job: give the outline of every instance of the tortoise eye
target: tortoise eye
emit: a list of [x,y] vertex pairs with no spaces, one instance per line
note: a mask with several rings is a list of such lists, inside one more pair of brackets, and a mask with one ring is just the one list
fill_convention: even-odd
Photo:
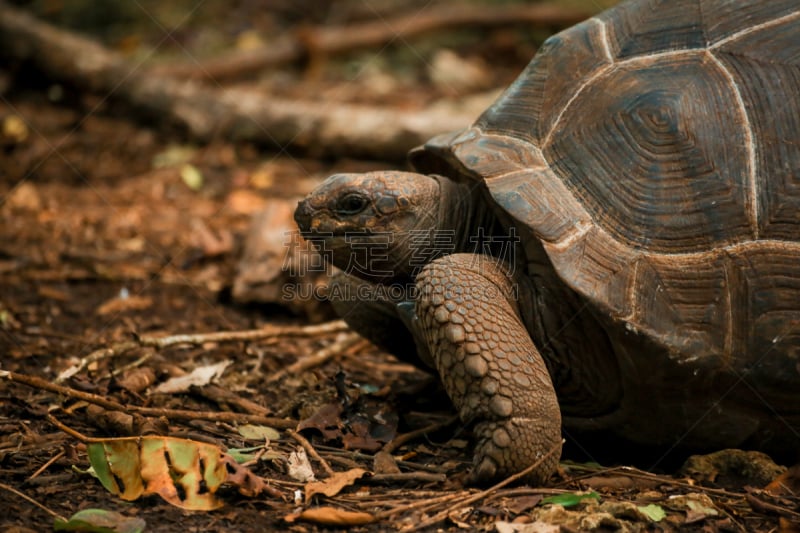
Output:
[[336,211],[341,214],[346,215],[354,215],[364,210],[369,205],[369,200],[363,195],[356,193],[349,193],[340,198],[336,203]]

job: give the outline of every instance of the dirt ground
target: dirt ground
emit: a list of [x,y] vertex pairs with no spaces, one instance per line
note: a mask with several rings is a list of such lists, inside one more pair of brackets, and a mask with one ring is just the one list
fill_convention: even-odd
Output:
[[[572,531],[591,529],[614,531],[797,531],[798,499],[790,494],[775,497],[760,490],[778,471],[765,459],[761,472],[746,471],[753,457],[681,471],[667,464],[646,472],[634,460],[604,467],[573,451],[545,487],[514,483],[482,492],[462,485],[470,461],[470,437],[430,375],[397,360],[344,329],[324,304],[246,302],[234,289],[243,256],[254,214],[289,205],[332,172],[397,166],[397,161],[366,161],[345,157],[321,159],[288,146],[283,150],[222,138],[202,143],[108,95],[90,92],[49,78],[27,64],[0,64],[0,369],[24,378],[0,380],[0,532],[50,531],[55,516],[68,517],[86,508],[99,508],[146,520],[146,531],[319,531],[343,526],[352,531],[425,530]],[[394,46],[371,64],[358,54],[311,64],[300,61],[261,76],[257,85],[269,95],[328,98],[413,109],[452,95],[452,88],[473,94],[507,84],[551,29],[532,32],[487,32],[479,40],[454,31],[449,42],[437,37]],[[220,488],[221,508],[211,511],[186,511],[152,494],[129,502],[114,495],[88,474],[87,444],[54,425],[55,420],[91,438],[166,435],[219,445],[224,450],[260,446],[262,455],[246,465],[270,487],[257,495],[240,493],[232,483]],[[270,24],[319,23],[322,13],[286,8],[274,14],[257,12],[258,2],[237,2],[218,32],[200,31],[221,15],[212,11],[176,33],[179,40],[160,51],[165,58],[208,41],[212,50],[239,44]],[[94,28],[93,37],[132,56],[158,41],[157,28],[128,12],[104,33]],[[440,82],[425,72],[432,53],[446,44],[493,83],[472,85],[462,80]],[[309,482],[288,466],[290,453],[307,448],[316,478],[332,480],[329,470],[353,475],[342,488],[303,500]],[[157,392],[158,385],[217,363],[227,364],[220,377],[172,392]],[[57,1],[36,14],[68,26],[78,18]],[[146,339],[223,332],[222,337],[155,347]],[[279,430],[272,438],[241,433],[244,422]],[[236,332],[261,330],[250,339],[236,338]],[[64,380],[58,376],[77,364],[80,370]]]

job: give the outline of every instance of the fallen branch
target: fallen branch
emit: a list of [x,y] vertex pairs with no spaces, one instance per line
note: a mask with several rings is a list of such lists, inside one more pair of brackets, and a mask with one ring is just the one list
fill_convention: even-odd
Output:
[[284,64],[295,62],[307,57],[326,57],[364,48],[376,48],[396,41],[400,41],[441,30],[462,27],[484,27],[518,25],[530,27],[566,27],[588,18],[592,14],[582,10],[571,9],[554,3],[519,4],[509,5],[477,5],[473,4],[457,5],[448,3],[441,5],[429,5],[412,13],[389,18],[337,27],[323,26],[303,27],[280,39],[258,49],[228,53],[200,63],[164,65],[153,67],[150,72],[178,77],[219,82]]
[[67,519],[29,496],[14,488],[4,483],[0,483],[0,489],[4,490],[16,495],[49,514],[54,518],[63,522],[67,522]]
[[365,106],[280,99],[258,91],[233,88],[217,90],[189,80],[182,81],[148,72],[141,63],[135,64],[91,40],[54,27],[0,1],[0,44],[5,56],[33,62],[52,79],[68,82],[85,89],[123,100],[160,120],[166,118],[186,129],[190,136],[202,142],[221,137],[234,140],[259,142],[282,149],[291,146],[308,149],[319,155],[354,155],[397,160],[404,159],[409,149],[423,143],[436,134],[460,129],[468,125],[475,117],[435,108],[418,111],[396,110]]
[[446,474],[425,472],[404,472],[398,473],[376,474],[366,479],[367,482],[375,484],[388,484],[403,483],[413,481],[428,483],[444,483],[447,479]]
[[149,347],[160,349],[179,344],[200,345],[209,342],[233,342],[240,341],[251,342],[286,336],[310,336],[345,331],[347,327],[344,321],[338,320],[321,324],[306,326],[267,326],[254,330],[205,333],[193,334],[178,334],[160,337],[152,336],[140,336],[132,341],[126,341],[96,350],[83,358],[76,364],[62,372],[56,379],[56,383],[61,383],[96,362],[115,357],[133,349],[144,347]]
[[269,425],[278,429],[291,429],[296,427],[298,422],[294,420],[257,415],[227,412],[208,412],[177,409],[144,407],[133,405],[125,405],[100,395],[94,394],[55,384],[38,377],[0,370],[0,378],[41,390],[52,392],[67,397],[88,402],[111,411],[118,411],[138,414],[148,417],[165,417],[172,420],[201,420]]
[[560,451],[563,444],[562,440],[530,466],[498,483],[488,489],[481,491],[459,501],[437,514],[415,525],[410,531],[421,531],[432,526],[448,517],[454,511],[486,498],[492,495],[502,488],[518,480],[523,478],[532,472],[551,456]]
[[381,451],[391,454],[396,450],[407,443],[421,436],[437,431],[454,423],[459,419],[457,415],[441,421],[436,422],[422,428],[399,435],[389,442],[384,445]]
[[337,355],[347,351],[355,352],[369,345],[369,342],[364,339],[357,334],[353,333],[348,333],[328,346],[309,356],[300,359],[294,363],[277,371],[267,378],[266,383],[273,383],[280,380],[287,375],[298,375],[310,369],[321,365]]

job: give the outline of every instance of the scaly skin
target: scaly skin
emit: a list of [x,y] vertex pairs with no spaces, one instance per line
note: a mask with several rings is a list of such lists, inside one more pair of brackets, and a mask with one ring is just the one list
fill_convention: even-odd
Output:
[[[332,176],[299,204],[294,217],[307,238],[329,254],[330,261],[347,273],[356,252],[374,247],[375,254],[367,254],[368,271],[357,271],[359,278],[345,274],[333,280],[330,288],[360,295],[358,299],[332,299],[338,313],[358,331],[404,359],[434,367],[464,421],[473,423],[477,440],[471,481],[484,482],[520,472],[560,447],[560,413],[550,376],[520,317],[510,274],[491,257],[464,252],[479,250],[471,238],[480,230],[486,235],[494,235],[496,219],[483,201],[481,189],[441,177],[393,171],[341,175]],[[560,454],[552,453],[528,477],[529,482],[542,482],[554,471]],[[377,289],[391,282],[403,286],[414,281],[417,294],[385,298]],[[414,232],[452,237],[452,249],[412,237]]]
[[[545,364],[520,319],[513,297],[514,287],[506,269],[489,257],[470,254],[454,254],[437,259],[423,268],[416,280],[418,295],[416,306],[418,322],[444,386],[463,420],[475,422],[476,443],[473,476],[475,482],[486,482],[521,471],[560,445],[560,413],[554,389]],[[553,453],[529,475],[529,482],[543,482],[556,468],[560,453]]]

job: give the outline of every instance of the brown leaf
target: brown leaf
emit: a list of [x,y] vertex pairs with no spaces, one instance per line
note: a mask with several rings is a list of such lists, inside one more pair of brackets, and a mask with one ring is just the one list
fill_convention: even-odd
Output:
[[241,494],[248,497],[254,497],[263,492],[267,492],[274,497],[282,497],[282,493],[271,487],[260,477],[256,475],[250,470],[236,462],[230,455],[224,454],[221,458],[221,462],[225,464],[228,474],[226,482],[235,485]]
[[320,431],[325,439],[332,440],[342,437],[341,428],[342,421],[340,417],[343,411],[342,405],[338,402],[334,402],[322,406],[312,415],[298,424],[297,429],[299,431],[312,428]]
[[121,377],[117,379],[117,385],[123,389],[135,394],[142,392],[155,382],[156,376],[155,370],[150,367],[140,367],[127,372]]
[[373,458],[373,469],[376,474],[393,474],[400,473],[400,469],[397,464],[394,458],[391,454],[384,451],[378,451]]
[[791,520],[785,517],[779,517],[779,524],[778,533],[800,533],[800,522]]
[[284,519],[288,522],[293,522],[297,520],[302,520],[318,524],[332,526],[356,526],[369,524],[375,522],[375,517],[369,513],[361,512],[348,511],[331,507],[326,506],[304,510],[298,514],[287,515]]
[[226,203],[226,207],[235,213],[242,214],[251,215],[263,209],[268,200],[255,192],[244,189],[236,189],[229,194]]
[[581,481],[593,489],[601,489],[622,490],[633,489],[644,490],[655,487],[660,483],[656,480],[636,478],[632,478],[628,476],[621,475],[605,476],[607,475],[590,476]]
[[95,312],[100,316],[120,313],[128,311],[138,311],[145,310],[151,307],[153,303],[152,299],[148,297],[136,296],[129,296],[124,298],[116,297],[106,301],[97,308]]
[[194,246],[202,251],[204,257],[215,257],[223,255],[232,251],[234,243],[233,233],[227,230],[212,231],[201,219],[191,219],[192,232],[190,238]]
[[333,497],[346,487],[351,485],[356,481],[368,473],[366,470],[359,468],[354,468],[344,472],[338,472],[327,479],[323,481],[313,481],[306,484],[305,489],[305,495],[307,504],[315,494],[322,494],[329,497]]
[[537,506],[542,500],[544,496],[537,494],[534,495],[524,496],[513,499],[510,503],[506,505],[507,508],[512,514],[517,515]]
[[3,207],[9,209],[22,211],[26,210],[33,211],[37,211],[41,209],[42,205],[41,197],[35,185],[29,181],[25,181],[13,189],[6,197]]
[[796,464],[772,480],[765,488],[766,491],[776,496],[785,495],[793,495],[800,494],[800,464]]

